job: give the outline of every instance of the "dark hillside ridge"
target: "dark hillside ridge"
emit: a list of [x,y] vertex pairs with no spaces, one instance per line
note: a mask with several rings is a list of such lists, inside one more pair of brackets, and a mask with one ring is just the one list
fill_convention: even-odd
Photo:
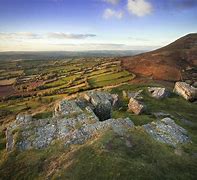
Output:
[[153,79],[160,80],[174,81],[191,79],[196,80],[196,75],[197,61],[197,33],[193,33],[185,36],[166,46],[151,52],[145,53],[132,57],[128,57],[122,58],[122,67],[137,74],[137,75],[142,76],[148,77]]

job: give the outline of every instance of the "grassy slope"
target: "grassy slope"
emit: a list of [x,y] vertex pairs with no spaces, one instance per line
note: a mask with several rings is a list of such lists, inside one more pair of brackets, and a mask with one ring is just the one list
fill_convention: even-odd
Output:
[[[132,90],[145,89],[143,93],[144,97],[144,100],[148,107],[147,113],[143,115],[137,116],[127,112],[126,109],[127,99],[123,103],[123,108],[120,112],[116,111],[113,114],[114,117],[130,117],[136,125],[141,125],[156,119],[149,113],[154,112],[162,111],[170,113],[175,116],[177,123],[181,125],[189,131],[193,143],[178,147],[182,155],[178,155],[174,153],[175,150],[167,145],[159,143],[150,138],[139,126],[135,128],[129,133],[127,138],[123,137],[119,137],[111,132],[107,132],[101,137],[94,141],[82,146],[75,146],[72,148],[66,148],[58,142],[46,149],[42,150],[31,150],[20,153],[16,151],[9,154],[5,153],[5,137],[2,132],[0,135],[0,170],[1,178],[6,179],[42,179],[47,176],[56,179],[140,179],[194,179],[197,175],[197,159],[195,154],[197,153],[197,125],[196,104],[189,103],[180,97],[173,95],[171,97],[164,100],[156,100],[148,96],[146,89],[146,85],[125,85],[118,88],[114,88],[111,92],[121,94],[123,90]],[[191,127],[179,121],[176,115],[177,112],[185,117],[195,124]],[[128,140],[131,146],[125,145]]]

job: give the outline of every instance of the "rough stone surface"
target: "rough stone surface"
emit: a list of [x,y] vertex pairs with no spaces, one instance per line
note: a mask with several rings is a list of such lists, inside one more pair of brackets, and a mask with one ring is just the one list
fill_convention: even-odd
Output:
[[93,110],[97,116],[98,116],[101,121],[111,118],[111,115],[112,107],[114,107],[118,105],[119,99],[118,95],[114,94],[115,95],[111,95],[110,93],[98,91],[91,91],[86,93],[85,93],[83,97],[90,103],[94,106]]
[[146,108],[146,106],[144,104],[133,98],[130,98],[129,104],[128,105],[129,111],[131,111],[137,115],[138,115],[144,112]]
[[73,132],[68,134],[66,138],[67,139],[65,143],[66,145],[75,144],[82,144],[93,137],[98,135],[103,132],[107,130],[112,130],[116,133],[120,135],[124,135],[128,130],[130,128],[134,126],[133,122],[128,118],[124,119],[110,119],[102,122],[98,122],[94,124],[90,124],[86,126],[83,126],[79,129],[77,129]]
[[185,143],[190,142],[190,140],[185,129],[176,124],[171,118],[164,118],[164,119],[154,122],[147,124],[143,126],[148,134],[149,134],[156,140],[160,142],[165,143],[171,145],[175,147],[180,143]]
[[96,116],[95,111],[99,114],[104,113],[101,111],[105,111],[105,113],[111,113],[111,107],[114,101],[118,97],[113,98],[110,94],[102,92],[98,92],[90,97],[91,103],[86,100],[82,99],[68,100],[63,100],[56,106],[55,111],[54,117],[46,119],[32,119],[31,115],[25,115],[19,114],[16,118],[16,120],[9,125],[6,130],[7,147],[7,151],[11,151],[15,147],[21,150],[33,149],[40,149],[45,148],[51,144],[56,140],[65,140],[66,145],[71,144],[80,144],[100,133],[108,129],[111,129],[115,132],[120,134],[123,133],[134,125],[130,119],[109,119],[105,121],[99,121],[100,119]]
[[18,114],[16,118],[17,123],[26,123],[32,121],[32,116],[28,114]]
[[70,101],[65,100],[61,101],[55,109],[55,116],[64,115],[68,115],[77,114],[82,112],[81,108],[78,106],[76,102],[71,100],[72,101]]
[[184,82],[176,82],[174,89],[174,92],[181,96],[187,100],[189,101],[193,101],[193,100],[197,99],[197,88],[195,88]]
[[156,87],[149,87],[148,90],[151,94],[151,96],[157,99],[162,99],[169,96],[170,95],[168,91],[167,92],[166,88]]

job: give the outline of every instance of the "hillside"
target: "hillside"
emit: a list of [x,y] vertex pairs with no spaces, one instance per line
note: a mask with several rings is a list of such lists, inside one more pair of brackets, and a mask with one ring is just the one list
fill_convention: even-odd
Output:
[[176,81],[179,80],[196,79],[197,54],[197,33],[192,33],[194,34],[189,34],[164,47],[151,52],[145,53],[131,57],[127,57],[121,58],[122,62],[122,67],[141,76],[149,77],[158,80]]

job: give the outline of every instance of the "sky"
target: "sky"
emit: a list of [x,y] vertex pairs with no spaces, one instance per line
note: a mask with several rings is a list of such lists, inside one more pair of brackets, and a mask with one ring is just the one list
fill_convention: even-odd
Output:
[[0,0],[0,51],[76,51],[99,50],[151,50],[168,44],[180,37],[189,33],[193,33],[197,31],[197,0]]

